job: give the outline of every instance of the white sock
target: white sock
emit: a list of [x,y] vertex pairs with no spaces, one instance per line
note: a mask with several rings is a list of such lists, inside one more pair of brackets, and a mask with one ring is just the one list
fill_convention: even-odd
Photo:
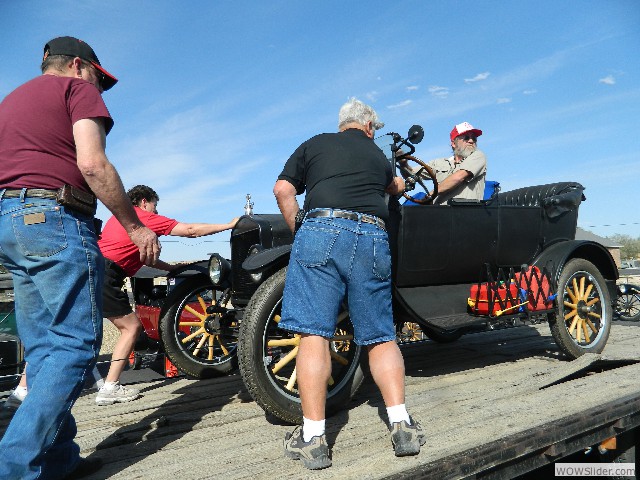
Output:
[[401,404],[393,406],[386,408],[389,421],[390,425],[391,424],[403,421],[410,425],[411,423],[409,415],[406,408],[405,404]]
[[98,367],[94,367],[92,374],[95,381],[95,388],[99,390],[103,387],[105,382],[102,378],[100,373],[97,368]]
[[27,396],[28,391],[27,387],[19,386],[17,386],[13,391],[13,395],[18,398],[22,400]]
[[314,421],[303,417],[303,441],[308,442],[314,437],[323,435],[325,432],[325,419],[318,421]]

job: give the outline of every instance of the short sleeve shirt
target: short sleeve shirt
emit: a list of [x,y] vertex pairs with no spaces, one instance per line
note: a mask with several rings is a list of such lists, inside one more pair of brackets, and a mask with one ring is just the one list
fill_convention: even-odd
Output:
[[392,172],[390,164],[381,150],[364,132],[358,129],[349,129],[342,132],[320,134],[303,143],[290,157],[278,179],[286,180],[296,188],[297,195],[306,192],[304,208],[307,211],[317,208],[337,208],[377,216],[386,221],[388,214],[388,209],[385,202],[385,190],[392,181]]
[[[98,243],[103,256],[114,262],[124,270],[127,276],[133,276],[143,265],[140,260],[138,247],[132,242],[124,228],[113,215],[105,225]],[[177,220],[152,213],[135,206],[134,208],[137,215],[141,222],[159,236],[164,235],[168,235],[179,222]]]
[[106,133],[112,129],[113,121],[98,89],[88,81],[76,78],[41,75],[22,85],[8,95],[0,104],[0,188],[33,188],[56,189],[67,183],[87,192],[91,191],[77,165],[76,147],[73,132],[73,125],[81,119],[94,118],[103,118]]
[[443,181],[452,174],[458,171],[465,170],[471,173],[472,177],[467,179],[455,189],[444,195],[438,195],[434,203],[439,204],[445,204],[449,199],[454,198],[480,200],[484,197],[484,192],[486,169],[486,157],[482,151],[476,150],[460,163],[455,165],[454,156],[447,158],[440,158],[427,163],[434,171],[436,178],[439,183]]

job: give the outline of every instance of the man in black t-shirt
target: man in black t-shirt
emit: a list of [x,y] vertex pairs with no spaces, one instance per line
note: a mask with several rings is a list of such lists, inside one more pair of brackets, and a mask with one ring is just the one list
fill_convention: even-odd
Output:
[[396,343],[391,304],[391,258],[385,225],[388,215],[384,193],[395,195],[404,192],[404,180],[392,175],[391,165],[373,141],[375,130],[383,126],[372,108],[353,98],[341,108],[339,115],[339,133],[321,134],[303,143],[288,160],[273,190],[280,209],[292,231],[299,208],[295,195],[306,192],[304,207],[305,218],[295,237],[286,279],[281,317],[278,327],[301,334],[296,369],[303,414],[303,425],[286,436],[284,446],[287,457],[301,460],[307,469],[321,469],[331,465],[325,434],[325,409],[327,386],[331,376],[330,340],[334,334],[340,307],[346,296],[356,344],[367,346],[371,373],[382,394],[387,409],[393,445],[397,456],[418,454],[425,438],[420,425],[410,417],[405,407],[404,384],[404,361]]

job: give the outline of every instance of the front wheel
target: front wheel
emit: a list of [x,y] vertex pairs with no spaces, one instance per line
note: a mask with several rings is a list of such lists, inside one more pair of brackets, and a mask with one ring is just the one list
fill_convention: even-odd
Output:
[[610,333],[612,314],[612,305],[609,291],[603,277],[595,266],[587,260],[578,258],[568,261],[562,271],[557,285],[556,312],[550,316],[550,328],[553,336],[560,349],[571,358],[576,358],[586,353],[600,353],[604,349]]
[[160,333],[165,352],[173,364],[182,372],[194,378],[207,378],[228,373],[236,367],[237,336],[238,324],[235,310],[228,305],[228,300],[222,291],[215,289],[208,277],[201,275],[196,275],[181,282],[166,300],[170,306],[160,321]]
[[[238,354],[240,372],[245,385],[251,396],[264,411],[286,422],[296,424],[302,422],[302,412],[296,377],[296,358],[301,335],[278,328],[286,275],[286,267],[273,275],[258,288],[246,309],[240,330]],[[355,393],[363,380],[364,374],[360,363],[362,348],[353,342],[353,327],[347,310],[343,308],[339,315],[335,334],[330,343],[330,353],[332,361],[332,373],[327,389],[326,413],[328,415],[345,406]]]

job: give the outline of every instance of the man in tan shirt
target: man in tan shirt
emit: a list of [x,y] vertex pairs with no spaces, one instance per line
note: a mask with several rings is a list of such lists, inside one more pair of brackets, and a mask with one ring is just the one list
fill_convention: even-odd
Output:
[[[438,184],[438,194],[433,203],[438,204],[446,204],[450,198],[476,200],[483,200],[486,170],[486,156],[477,147],[477,138],[482,135],[482,131],[474,127],[466,121],[455,126],[450,133],[450,139],[453,155],[447,158],[439,158],[426,163],[435,173]],[[416,173],[420,169],[408,166],[412,173]],[[421,175],[427,179],[427,175],[424,171]]]
[[450,138],[453,155],[448,158],[435,159],[427,164],[434,170],[438,184],[438,195],[433,204],[446,204],[449,199],[453,198],[481,200],[484,194],[486,167],[487,162],[484,153],[477,148],[477,139],[483,132],[475,128],[466,121],[455,126],[450,133]]

